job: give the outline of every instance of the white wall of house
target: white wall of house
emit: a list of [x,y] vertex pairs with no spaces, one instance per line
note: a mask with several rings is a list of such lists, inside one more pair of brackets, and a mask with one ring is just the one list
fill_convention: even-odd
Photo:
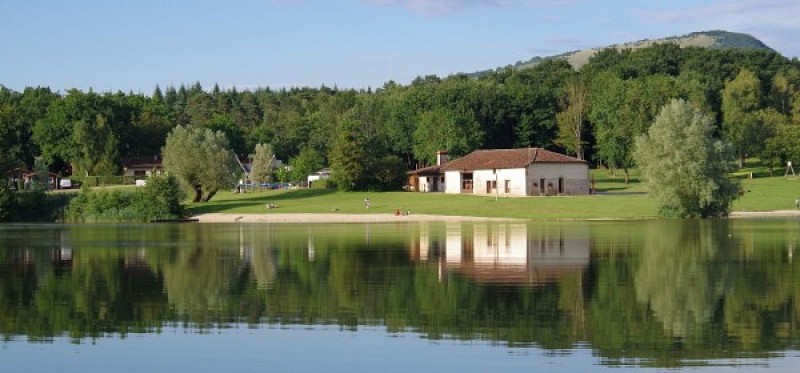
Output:
[[461,193],[461,171],[445,171],[445,193],[457,194]]
[[580,163],[533,163],[529,168],[534,177],[553,178],[557,178],[562,177],[566,179],[579,179],[581,178],[588,179],[588,165]]
[[436,180],[444,177],[440,176],[432,175],[422,175],[418,177],[419,183],[419,192],[441,192],[445,191],[445,182],[442,180]]
[[164,172],[160,169],[140,169],[136,168],[132,169],[124,169],[123,176],[132,176],[149,177],[155,175],[160,175]]
[[[472,172],[473,182],[473,194],[478,195],[520,196],[543,195],[574,195],[589,194],[590,187],[588,165],[580,163],[535,163],[525,168],[476,170]],[[457,194],[462,193],[462,171],[446,171],[445,176],[445,184],[444,189],[445,193]],[[419,178],[422,186],[423,178]],[[495,185],[497,190],[490,188]]]
[[[588,165],[579,163],[534,163],[528,167],[527,186],[528,184],[528,195],[574,195],[589,194],[590,183],[589,178]],[[559,182],[561,185],[559,189]]]
[[[473,193],[479,195],[522,196],[526,196],[526,170],[523,168],[518,168],[514,169],[481,170],[475,170],[473,174],[474,182],[474,189]],[[497,189],[490,189],[490,185],[496,185]],[[506,189],[506,183],[508,183],[508,189]]]

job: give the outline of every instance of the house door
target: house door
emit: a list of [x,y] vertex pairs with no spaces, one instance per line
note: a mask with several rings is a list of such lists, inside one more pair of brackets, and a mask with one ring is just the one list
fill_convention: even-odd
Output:
[[539,181],[539,194],[541,195],[545,195],[545,179],[543,178],[542,177]]

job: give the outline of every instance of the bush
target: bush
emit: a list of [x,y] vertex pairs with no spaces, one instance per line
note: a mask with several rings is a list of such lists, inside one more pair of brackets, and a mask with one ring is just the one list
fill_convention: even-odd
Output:
[[158,177],[151,177],[145,187],[127,190],[91,190],[87,188],[83,188],[78,196],[70,202],[65,218],[72,222],[148,222],[158,220],[178,219],[184,217],[185,211],[182,203],[184,195],[176,179],[170,176],[160,176]]
[[8,222],[13,214],[14,208],[14,192],[3,182],[0,186],[0,222]]
[[320,180],[316,180],[311,183],[311,189],[335,189],[336,187],[335,183],[330,179],[318,179]]
[[0,185],[0,222],[54,222],[62,219],[65,208],[76,194],[67,193],[50,194],[41,189],[36,189],[16,192],[4,185]]

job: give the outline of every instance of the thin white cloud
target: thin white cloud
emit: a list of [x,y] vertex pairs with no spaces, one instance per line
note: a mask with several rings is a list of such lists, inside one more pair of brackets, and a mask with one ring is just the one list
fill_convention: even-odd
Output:
[[455,13],[471,8],[480,7],[501,7],[513,5],[521,3],[521,0],[365,0],[365,1],[381,5],[392,6],[400,6],[412,12],[427,15],[441,15]]
[[794,0],[734,0],[732,1],[721,1],[713,4],[691,8],[686,8],[680,11],[641,11],[637,12],[644,20],[664,23],[675,22],[683,23],[700,21],[733,28],[739,28],[782,27],[794,29],[800,29],[800,24],[794,15],[800,14],[800,1]]

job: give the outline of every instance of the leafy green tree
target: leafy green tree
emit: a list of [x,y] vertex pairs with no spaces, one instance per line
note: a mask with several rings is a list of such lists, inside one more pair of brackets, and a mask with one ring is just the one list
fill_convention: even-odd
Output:
[[267,144],[257,144],[255,147],[255,153],[250,156],[252,160],[250,174],[250,179],[256,183],[269,182],[272,180],[273,172],[273,165],[275,158],[271,145]]
[[375,168],[375,175],[374,173],[376,189],[385,190],[400,190],[406,181],[406,172],[407,168],[402,159],[394,155],[387,155],[379,159]]
[[229,114],[214,114],[206,126],[215,132],[219,131],[223,133],[228,140],[230,145],[230,149],[237,155],[244,155],[248,153],[245,147],[246,142],[244,133],[240,127],[234,122],[234,117]]
[[606,162],[611,169],[620,168],[626,171],[626,183],[628,178],[627,169],[633,166],[632,151],[635,137],[631,135],[629,121],[624,120],[623,111],[626,95],[626,85],[624,81],[612,73],[604,73],[596,76],[592,82],[590,108],[587,114],[588,119],[592,122],[596,141],[595,149],[597,158]]
[[369,184],[369,176],[368,172],[371,160],[368,148],[370,146],[369,139],[361,128],[361,124],[357,121],[350,119],[344,119],[339,125],[330,155],[329,155],[332,177],[339,189],[347,191],[360,190],[366,190]]
[[447,150],[453,157],[464,155],[479,147],[483,140],[484,134],[474,116],[466,110],[453,111],[441,109],[422,112],[418,118],[418,122],[412,136],[414,141],[413,150],[415,157],[430,164],[434,162],[437,150]]
[[50,105],[45,116],[36,121],[33,131],[33,139],[41,150],[41,154],[50,165],[62,162],[67,162],[71,165],[73,174],[95,174],[99,171],[110,175],[109,167],[102,165],[98,170],[97,165],[103,162],[107,165],[118,164],[116,144],[118,138],[110,123],[112,104],[108,97],[104,97],[92,92],[85,93],[72,89],[66,96]]
[[310,147],[302,149],[298,155],[291,159],[289,163],[291,167],[293,180],[305,180],[309,174],[319,171],[324,166],[323,157],[318,151]]
[[657,201],[660,216],[704,217],[727,216],[733,201],[739,194],[739,185],[727,177],[727,173],[731,171],[733,159],[728,146],[713,137],[714,128],[713,122],[709,116],[693,108],[683,99],[675,99],[664,106],[646,135],[641,136],[637,139],[635,156],[643,177],[647,184],[650,196]]
[[743,68],[735,78],[726,82],[722,94],[723,131],[727,139],[732,143],[739,158],[739,167],[744,167],[744,162],[747,154],[758,147],[763,139],[758,130],[756,112],[761,109],[761,93],[760,82],[757,76],[749,70]]
[[207,202],[214,196],[219,189],[233,185],[236,167],[233,153],[229,150],[227,140],[222,132],[215,132],[206,128],[178,126],[171,131],[162,150],[162,155],[164,168],[171,174],[175,175],[182,183],[194,192],[193,202]]
[[776,109],[768,108],[759,113],[762,128],[769,130],[769,136],[758,155],[770,168],[770,173],[772,173],[772,169],[776,167],[780,168],[784,166],[790,161],[794,164],[800,164],[800,126],[795,124],[791,124],[788,117],[779,113]]
[[774,76],[772,81],[771,96],[777,110],[781,113],[787,115],[791,113],[792,103],[793,98],[797,95],[800,90],[800,68],[796,67],[792,67],[781,70]]
[[97,115],[94,121],[88,122],[81,120],[74,122],[74,126],[72,132],[73,142],[76,148],[73,151],[72,162],[74,166],[73,173],[80,175],[84,174],[91,175],[101,175],[105,176],[115,174],[119,166],[117,149],[118,143],[116,137],[106,122],[105,117]]
[[563,110],[557,114],[556,119],[558,126],[558,135],[555,141],[556,144],[563,147],[569,152],[575,154],[578,159],[584,159],[584,148],[586,144],[584,137],[585,124],[589,101],[588,91],[584,82],[575,79],[568,82],[564,88],[564,93]]

